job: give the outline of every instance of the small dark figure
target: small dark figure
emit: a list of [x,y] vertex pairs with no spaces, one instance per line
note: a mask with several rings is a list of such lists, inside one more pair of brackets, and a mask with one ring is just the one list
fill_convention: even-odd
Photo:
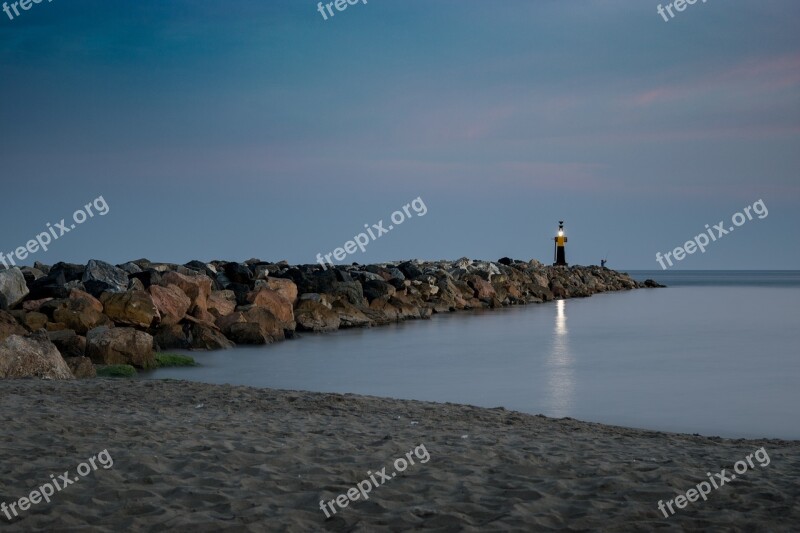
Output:
[[601,268],[605,268],[605,267],[607,260],[605,259],[601,259]]

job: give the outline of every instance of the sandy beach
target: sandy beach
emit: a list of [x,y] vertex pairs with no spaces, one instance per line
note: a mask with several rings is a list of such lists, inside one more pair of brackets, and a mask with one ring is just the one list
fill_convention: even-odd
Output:
[[[0,501],[10,505],[65,471],[79,480],[8,520],[0,514],[2,531],[401,531],[417,529],[440,531],[496,531],[591,530],[622,531],[699,529],[792,531],[800,520],[800,442],[771,440],[732,440],[638,430],[475,407],[355,396],[272,390],[171,381],[95,380],[67,382],[28,380],[0,382],[0,415],[4,429],[0,449]],[[726,468],[729,477],[736,463],[763,447],[770,460],[763,468],[756,460],[753,468],[667,518],[657,509],[659,500],[671,500]],[[384,468],[393,473],[399,457],[417,461],[371,489],[366,502],[359,496],[327,519],[319,500],[331,501]],[[74,473],[80,464],[106,450],[114,465],[103,463],[81,478]],[[412,451],[422,446],[428,454],[424,464]]]

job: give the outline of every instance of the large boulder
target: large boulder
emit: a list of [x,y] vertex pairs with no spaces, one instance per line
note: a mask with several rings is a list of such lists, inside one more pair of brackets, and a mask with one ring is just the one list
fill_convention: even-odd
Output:
[[22,271],[18,267],[14,267],[6,270],[0,270],[0,309],[5,310],[11,309],[24,299],[30,292],[28,288]]
[[297,329],[300,330],[320,332],[325,331],[334,331],[340,328],[340,321],[339,314],[321,303],[310,300],[303,300],[295,310],[295,319],[297,323]]
[[4,341],[8,337],[12,335],[25,335],[27,332],[12,315],[5,311],[0,310],[0,341]]
[[189,337],[190,346],[192,349],[209,350],[225,349],[233,347],[234,343],[223,335],[217,328],[200,323],[193,323],[190,328]]
[[173,325],[178,323],[187,313],[192,303],[191,299],[176,285],[169,285],[165,286],[155,285],[151,285],[148,289],[151,299],[160,315],[162,325]]
[[174,272],[167,272],[162,276],[160,284],[163,286],[174,285],[181,289],[190,299],[190,314],[194,314],[197,309],[207,312],[208,300],[211,292],[212,284],[212,280],[208,276],[202,275],[190,276]]
[[280,278],[267,278],[265,281],[266,287],[276,292],[288,300],[292,305],[296,304],[298,297],[298,287],[294,282],[288,279]]
[[102,293],[100,300],[103,305],[103,312],[116,324],[143,328],[148,328],[160,320],[160,314],[150,295],[143,291],[131,291],[122,293]]
[[295,326],[294,314],[292,304],[289,300],[277,292],[265,287],[254,290],[247,294],[247,301],[256,306],[264,308],[271,312],[281,323],[283,328],[293,330]]
[[218,291],[212,291],[212,292],[208,299],[208,312],[216,318],[223,317],[231,314],[235,311],[237,303],[236,293],[230,290],[222,290]]
[[227,337],[238,344],[266,344],[285,339],[283,325],[270,311],[262,307],[252,306],[217,320],[217,324]]
[[0,344],[0,378],[26,378],[35,377],[43,379],[49,379],[70,380],[75,378],[56,347],[49,340],[45,332],[38,332],[27,336],[11,335]]
[[97,260],[90,260],[87,264],[82,276],[81,281],[87,292],[98,298],[104,292],[125,292],[128,286],[129,280],[127,272],[115,266],[105,262]]
[[110,365],[115,364],[127,364],[142,368],[152,368],[156,366],[153,350],[153,336],[129,327],[114,328],[100,327],[88,331],[86,354],[96,364]]
[[52,316],[54,322],[64,324],[67,329],[71,329],[84,336],[91,329],[100,326],[112,324],[110,319],[103,314],[103,304],[91,295],[74,288],[67,299],[61,300],[53,300],[43,305],[41,309],[46,313],[46,309],[53,307]]

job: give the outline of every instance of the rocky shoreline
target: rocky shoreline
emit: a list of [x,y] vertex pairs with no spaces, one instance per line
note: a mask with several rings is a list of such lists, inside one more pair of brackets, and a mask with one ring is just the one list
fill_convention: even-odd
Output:
[[92,259],[85,265],[62,263],[0,270],[0,378],[35,377],[57,379],[94,377],[96,365],[123,364],[145,369],[155,367],[155,352],[172,349],[210,350],[271,343],[293,337],[297,331],[332,331],[343,328],[375,326],[404,320],[429,318],[434,313],[537,303],[564,298],[586,297],[596,293],[662,286],[651,280],[639,283],[626,274],[595,266],[551,267],[534,260],[526,262],[504,258],[495,262],[460,259],[456,261],[410,261],[369,265],[344,265],[327,268],[316,265],[290,265],[285,262],[273,263],[252,259],[243,263],[219,261],[192,261],[185,264],[155,263],[145,259],[115,265]]

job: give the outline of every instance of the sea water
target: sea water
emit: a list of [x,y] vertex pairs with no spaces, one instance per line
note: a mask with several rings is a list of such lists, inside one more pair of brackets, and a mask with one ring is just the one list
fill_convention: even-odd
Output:
[[734,437],[800,438],[800,272],[655,271],[630,273],[637,279],[653,278],[670,286],[665,289],[641,289],[504,309],[435,315],[430,319],[372,328],[344,330],[326,334],[302,334],[299,339],[264,346],[191,353],[202,366],[159,370],[143,375],[147,378],[173,378],[271,388],[359,394],[505,408],[530,413],[657,430]]

